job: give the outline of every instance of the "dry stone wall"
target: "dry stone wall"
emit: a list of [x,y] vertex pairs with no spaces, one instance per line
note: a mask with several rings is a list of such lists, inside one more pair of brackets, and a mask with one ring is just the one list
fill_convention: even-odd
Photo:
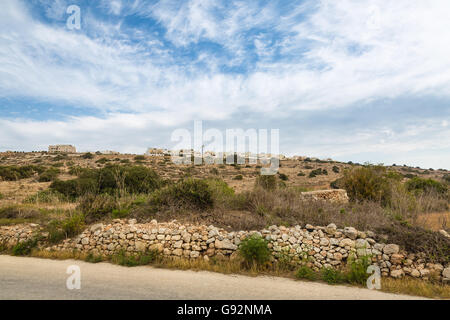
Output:
[[[369,256],[373,264],[379,266],[383,276],[397,278],[408,276],[425,279],[436,277],[446,282],[450,282],[450,265],[445,266],[427,262],[426,255],[406,253],[398,245],[377,243],[373,232],[369,231],[362,232],[350,227],[339,229],[333,224],[323,227],[308,225],[302,227],[298,225],[294,227],[272,226],[264,230],[231,232],[212,226],[179,224],[176,220],[168,223],[159,223],[155,220],[144,224],[137,224],[135,220],[114,220],[108,224],[96,224],[91,226],[75,238],[65,240],[59,244],[42,249],[50,251],[77,251],[107,256],[123,251],[134,253],[156,250],[166,256],[208,260],[212,258],[233,259],[238,255],[237,249],[242,240],[252,234],[256,233],[267,239],[273,255],[273,261],[282,258],[299,265],[305,263],[317,270],[325,267],[344,268],[350,256],[360,257]],[[30,224],[0,228],[0,242],[9,247],[31,238],[41,228],[37,225]]]
[[302,192],[301,197],[307,200],[316,200],[314,201],[322,200],[332,202],[344,203],[348,203],[349,199],[346,190],[340,189],[336,189],[332,190],[321,190],[306,192]]

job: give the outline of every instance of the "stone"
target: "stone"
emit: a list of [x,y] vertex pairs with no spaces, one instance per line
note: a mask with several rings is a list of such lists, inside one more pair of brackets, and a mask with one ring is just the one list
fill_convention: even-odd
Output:
[[135,244],[136,250],[139,251],[145,251],[147,247],[145,242],[141,241],[136,241]]
[[443,230],[439,230],[439,233],[444,236],[446,237],[450,237],[450,236],[446,231],[442,229]]
[[396,264],[402,264],[403,260],[404,260],[404,256],[402,254],[394,253],[396,254],[392,254],[391,259],[390,258],[391,263]]
[[355,241],[351,240],[352,239],[344,238],[346,239],[342,239],[339,244],[340,247],[345,247],[347,246],[353,248],[351,247],[355,247]]
[[390,273],[391,277],[396,278],[402,278],[404,275],[404,271],[401,269],[397,270],[392,270]]
[[320,245],[322,246],[326,246],[325,247],[329,245],[329,240],[326,238],[322,238],[320,241]]
[[198,258],[200,255],[201,254],[197,251],[191,251],[190,253],[190,257],[193,258]]
[[368,242],[364,239],[357,239],[355,243],[355,247],[358,249],[365,249],[370,248],[370,246]]
[[99,224],[95,224],[90,227],[90,231],[92,232],[96,232],[96,231],[104,229],[103,228],[103,224],[101,223],[97,223]]
[[224,241],[216,240],[215,243],[215,248],[218,249],[235,250],[237,249],[237,246],[232,243],[228,240],[222,240]]
[[343,232],[345,235],[346,236],[351,239],[354,240],[357,238],[358,234],[357,230],[355,228],[351,227],[345,227]]
[[450,279],[450,267],[448,267],[444,269],[442,273],[442,275],[445,279],[446,278]]
[[328,234],[332,235],[336,233],[337,228],[335,224],[333,223],[329,224],[325,229],[325,232]]
[[421,274],[420,273],[417,269],[412,269],[410,274],[412,277],[419,278]]
[[181,249],[176,249],[172,251],[172,254],[176,256],[181,256],[183,254],[183,250]]
[[383,249],[383,252],[388,255],[397,254],[399,251],[399,246],[395,244],[387,244],[389,245],[385,245]]
[[333,256],[335,260],[340,261],[341,261],[343,257],[341,253],[337,252],[336,254],[335,252]]

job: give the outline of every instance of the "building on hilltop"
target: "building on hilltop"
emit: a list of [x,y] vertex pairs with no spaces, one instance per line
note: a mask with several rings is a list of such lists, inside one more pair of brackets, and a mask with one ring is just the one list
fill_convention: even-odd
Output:
[[76,153],[76,149],[74,146],[70,145],[50,145],[48,149],[48,152],[51,153]]
[[99,152],[103,155],[118,155],[121,153],[116,151],[110,150],[104,150],[106,151],[101,151]]

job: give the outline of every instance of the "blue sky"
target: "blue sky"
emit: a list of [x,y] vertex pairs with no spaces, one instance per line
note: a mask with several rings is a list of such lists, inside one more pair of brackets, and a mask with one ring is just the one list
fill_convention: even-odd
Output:
[[[280,129],[280,152],[290,155],[305,155],[346,161],[397,164],[450,169],[450,43],[448,39],[450,4],[449,0],[421,1],[400,0],[394,1],[363,0],[235,1],[53,0],[1,0],[0,5],[0,150],[44,150],[48,144],[72,143],[81,151],[110,149],[125,152],[142,153],[151,146],[171,147],[171,132],[178,128],[192,129],[194,120],[203,120],[206,128]],[[70,30],[66,27],[67,7],[74,4],[81,8],[81,30]]]

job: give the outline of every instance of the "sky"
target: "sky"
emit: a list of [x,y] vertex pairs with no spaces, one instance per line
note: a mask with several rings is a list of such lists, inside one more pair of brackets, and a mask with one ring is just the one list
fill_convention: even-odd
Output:
[[[345,161],[379,163],[450,169],[450,1],[370,0],[235,1],[195,0],[172,1],[118,0],[0,0],[0,150],[46,150],[49,144],[74,144],[79,151],[113,150],[131,153],[144,153],[148,147],[172,147],[171,134],[179,128],[193,129],[194,120],[202,120],[204,129],[280,129],[280,152],[287,155],[300,155]],[[68,28],[67,21],[72,14],[66,11],[71,4],[80,7],[80,29]]]

